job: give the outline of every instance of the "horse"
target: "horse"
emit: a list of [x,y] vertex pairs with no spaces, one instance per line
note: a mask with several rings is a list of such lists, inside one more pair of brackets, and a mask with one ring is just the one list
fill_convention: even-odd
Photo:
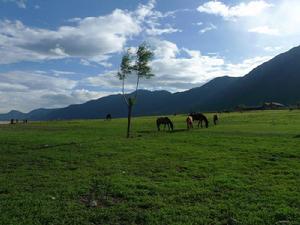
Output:
[[218,119],[218,117],[216,113],[213,117],[214,126],[215,125],[217,125]]
[[160,125],[163,124],[164,126],[164,130],[167,124],[168,127],[169,132],[171,129],[173,132],[173,124],[171,120],[167,117],[159,117],[161,118],[157,118],[156,123],[158,131],[160,131]]
[[112,118],[111,114],[107,114],[106,116],[106,120],[111,120]]
[[190,128],[193,128],[193,120],[192,116],[188,116],[186,120],[187,126],[188,131]]
[[198,121],[198,129],[200,124],[201,124],[201,128],[203,127],[202,123],[204,120],[205,124],[205,127],[208,128],[208,123],[209,123],[206,117],[201,113],[190,113],[189,116],[191,116],[193,120],[194,121]]

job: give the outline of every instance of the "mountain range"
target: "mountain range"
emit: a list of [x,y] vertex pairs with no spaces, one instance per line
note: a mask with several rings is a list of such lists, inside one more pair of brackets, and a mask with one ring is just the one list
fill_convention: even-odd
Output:
[[[173,93],[166,91],[156,91],[138,90],[138,99],[133,112],[133,116],[150,115],[155,115],[179,113],[185,113],[193,111],[216,111],[228,109],[232,109],[239,105],[244,105],[253,106],[262,104],[264,102],[279,102],[286,105],[293,105],[300,102],[300,45],[290,50],[275,57],[269,61],[262,64],[243,77],[231,77],[227,76],[215,78],[201,87],[194,88],[183,92]],[[71,105],[65,108],[51,109],[37,109],[28,113],[24,113],[14,110],[5,114],[0,114],[0,120],[9,120],[12,118],[19,119],[40,120],[77,119],[88,119],[103,118],[109,113],[114,117],[125,117],[127,114],[127,109],[122,96],[119,94],[104,97],[81,104]]]

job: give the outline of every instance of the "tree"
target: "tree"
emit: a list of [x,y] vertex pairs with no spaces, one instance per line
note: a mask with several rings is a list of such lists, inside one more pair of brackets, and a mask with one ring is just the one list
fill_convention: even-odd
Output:
[[[136,102],[138,93],[138,89],[141,79],[146,78],[144,79],[149,79],[155,75],[151,73],[151,67],[149,66],[149,62],[152,58],[154,54],[149,48],[146,43],[142,43],[138,48],[134,56],[131,52],[129,48],[123,56],[120,65],[120,70],[117,75],[122,82],[122,93],[124,100],[127,105],[128,109],[128,115],[127,134],[127,138],[131,137],[130,136],[131,119],[133,106]],[[125,80],[131,75],[136,76],[136,80],[135,91],[133,96],[125,93]],[[133,63],[133,59],[136,61]]]

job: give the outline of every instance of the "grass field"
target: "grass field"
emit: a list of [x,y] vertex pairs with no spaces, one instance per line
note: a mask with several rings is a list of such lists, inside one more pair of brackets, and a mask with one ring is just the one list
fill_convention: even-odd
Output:
[[[116,119],[111,121],[95,120],[50,122],[0,126],[0,225],[40,225],[111,224],[258,224],[300,224],[300,111],[267,111],[265,112],[235,113],[220,114],[220,125],[204,129],[185,130],[185,116],[171,116],[175,126],[175,132],[156,132],[155,117],[133,118],[133,138],[125,139],[126,119]],[[211,122],[212,115],[208,115]]]

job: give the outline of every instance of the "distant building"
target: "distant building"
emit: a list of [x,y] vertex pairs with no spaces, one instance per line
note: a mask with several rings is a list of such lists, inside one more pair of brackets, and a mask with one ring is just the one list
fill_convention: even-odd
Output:
[[250,106],[240,105],[235,108],[236,111],[248,111],[263,110],[282,109],[287,108],[286,106],[280,103],[274,102],[267,102],[265,103],[260,106]]
[[263,104],[263,109],[281,109],[286,108],[286,106],[280,103],[274,102],[267,102]]

